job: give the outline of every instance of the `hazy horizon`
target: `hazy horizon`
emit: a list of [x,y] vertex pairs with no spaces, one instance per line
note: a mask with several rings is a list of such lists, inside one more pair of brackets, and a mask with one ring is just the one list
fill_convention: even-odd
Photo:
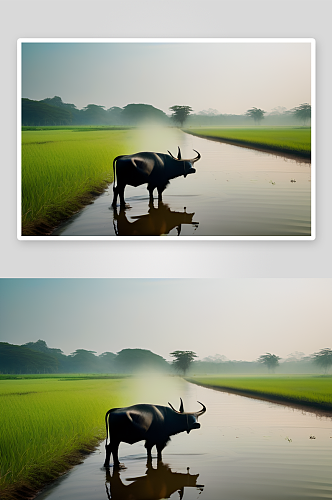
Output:
[[144,43],[38,42],[22,42],[22,97],[38,100],[60,96],[64,102],[74,104],[80,109],[90,104],[102,105],[107,109],[114,106],[123,107],[131,103],[149,104],[169,114],[169,108],[174,105],[187,105],[192,107],[194,114],[211,108],[221,114],[242,114],[254,106],[270,112],[277,107],[293,108],[305,102],[311,103],[311,44],[307,42],[289,42],[265,42],[177,43]]
[[176,350],[192,350],[201,358],[220,354],[231,360],[255,361],[262,353],[270,352],[284,358],[294,351],[310,354],[330,346],[330,307],[332,292],[332,279],[270,279],[266,278],[248,279],[94,279],[83,278],[75,279],[18,279],[0,279],[0,302],[1,330],[0,341],[19,345],[44,339],[49,347],[62,349],[66,355],[78,349],[92,350],[100,354],[107,351],[116,353],[126,348],[148,349],[170,361],[169,353]]

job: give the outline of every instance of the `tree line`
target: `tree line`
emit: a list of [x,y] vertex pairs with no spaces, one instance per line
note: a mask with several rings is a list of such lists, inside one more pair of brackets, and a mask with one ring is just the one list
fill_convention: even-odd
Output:
[[269,114],[259,108],[252,108],[242,115],[223,114],[213,111],[202,112],[195,114],[190,106],[173,105],[169,109],[169,115],[154,106],[146,104],[129,104],[122,108],[114,106],[107,109],[103,105],[89,104],[82,109],[78,109],[74,104],[64,103],[59,95],[52,98],[47,98],[40,101],[31,100],[26,98],[22,98],[22,126],[80,126],[84,125],[91,126],[95,125],[102,126],[137,126],[152,123],[156,123],[166,126],[177,124],[182,127],[185,122],[187,126],[241,126],[250,125],[252,119],[256,125],[264,119],[265,125],[294,124],[302,121],[305,126],[310,120],[311,114],[311,106],[306,103],[288,111],[284,108],[277,108]]
[[65,355],[62,350],[48,347],[44,339],[36,342],[29,342],[23,345],[17,345],[0,342],[0,374],[79,373],[115,373],[130,374],[139,371],[147,371],[151,370],[166,373],[176,372],[184,375],[189,372],[199,374],[208,373],[212,374],[235,373],[256,373],[273,372],[277,369],[282,373],[309,373],[322,371],[326,374],[332,365],[332,349],[325,348],[309,356],[292,357],[280,363],[281,358],[275,354],[267,353],[262,355],[256,360],[251,362],[225,360],[218,357],[214,360],[208,358],[201,360],[195,360],[198,356],[194,351],[173,351],[170,355],[173,361],[168,363],[163,357],[145,349],[124,349],[117,353],[107,352],[98,355],[93,351],[78,349],[69,355]]
[[94,351],[82,349],[78,349],[69,355],[65,355],[61,349],[49,348],[44,340],[39,340],[36,342],[29,342],[21,346],[7,343],[0,343],[0,373],[6,374],[33,373],[132,373],[142,368],[158,370],[162,372],[169,371],[169,365],[164,358],[147,350],[141,349],[124,349],[117,354],[110,352],[105,352],[99,355]]

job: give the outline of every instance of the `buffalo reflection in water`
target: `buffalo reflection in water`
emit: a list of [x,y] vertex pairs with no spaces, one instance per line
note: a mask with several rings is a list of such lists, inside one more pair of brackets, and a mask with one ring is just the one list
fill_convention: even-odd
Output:
[[204,485],[196,485],[199,474],[191,475],[189,471],[185,474],[172,472],[168,465],[158,461],[158,465],[155,470],[149,462],[145,476],[130,478],[125,480],[134,482],[126,486],[121,480],[120,475],[120,470],[114,468],[112,476],[108,467],[106,471],[106,484],[105,482],[107,496],[109,500],[158,500],[168,498],[175,492],[178,491],[180,496],[180,500],[183,498],[185,487],[194,487],[198,490],[203,491]]
[[126,209],[120,209],[119,214],[115,208],[113,214],[113,223],[116,236],[156,236],[168,234],[172,229],[177,228],[177,235],[179,236],[181,232],[181,228],[182,224],[191,224],[197,229],[199,222],[193,222],[194,213],[187,213],[185,207],[183,212],[171,211],[167,204],[160,201],[158,203],[158,208],[155,208],[153,202],[149,202],[149,209],[148,214],[133,217],[134,222],[130,222],[127,218],[126,213]]

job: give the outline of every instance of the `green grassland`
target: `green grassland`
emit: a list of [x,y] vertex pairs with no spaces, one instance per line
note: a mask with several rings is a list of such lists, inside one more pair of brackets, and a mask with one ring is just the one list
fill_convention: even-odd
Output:
[[250,395],[270,398],[297,404],[303,404],[328,410],[332,410],[332,377],[326,376],[292,376],[248,377],[241,376],[237,377],[212,377],[208,376],[202,377],[193,377],[186,379],[197,384],[222,390],[227,390]]
[[52,480],[65,471],[72,465],[79,462],[83,454],[91,450],[101,440],[105,438],[105,429],[104,418],[106,411],[113,407],[127,405],[133,396],[130,379],[126,378],[78,376],[72,375],[59,376],[31,377],[27,376],[7,378],[3,376],[0,380],[1,425],[0,430],[0,484],[1,498],[12,498],[16,497],[29,498],[34,491],[47,482]]
[[133,129],[126,129],[106,127],[49,128],[25,127],[22,131],[22,235],[29,235],[47,234],[61,221],[71,216],[89,202],[96,195],[102,192],[113,179],[113,172],[112,163],[115,156],[122,154],[127,154],[135,149]]
[[295,154],[310,158],[311,154],[311,127],[296,128],[286,127],[280,127],[270,128],[256,127],[254,128],[207,128],[187,129],[186,132],[197,136],[223,140],[238,144],[248,145],[260,148],[264,148],[285,153]]

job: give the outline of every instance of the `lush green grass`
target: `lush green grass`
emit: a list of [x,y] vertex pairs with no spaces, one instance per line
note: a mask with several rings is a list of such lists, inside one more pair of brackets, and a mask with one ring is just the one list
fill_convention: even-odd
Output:
[[13,495],[13,492],[21,491],[23,497],[31,490],[56,477],[81,458],[80,452],[88,451],[105,437],[105,429],[104,418],[106,411],[112,407],[127,405],[132,397],[129,379],[99,379],[95,377],[66,375],[62,377],[24,378],[26,379],[0,380],[1,425],[0,430],[0,487],[3,497]]
[[245,377],[241,376],[237,377],[193,377],[187,380],[200,384],[213,387],[247,392],[254,395],[275,397],[299,404],[303,403],[332,410],[332,376],[292,376],[254,377]]
[[133,136],[134,130],[120,130],[112,128],[54,128],[35,130],[22,130],[22,234],[44,234],[62,220],[67,218],[77,211],[90,201],[93,196],[101,192],[113,178],[113,172],[112,163],[115,156],[128,153],[135,149]]
[[56,130],[71,130],[77,132],[83,131],[87,131],[116,130],[127,130],[134,127],[116,126],[89,126],[84,125],[80,126],[21,126],[22,131],[30,131],[45,130],[49,131]]
[[256,128],[207,128],[189,129],[185,131],[198,136],[220,139],[261,147],[265,147],[279,151],[303,155],[309,157],[311,152],[311,128],[307,127],[297,128],[284,127],[268,128],[258,127]]

